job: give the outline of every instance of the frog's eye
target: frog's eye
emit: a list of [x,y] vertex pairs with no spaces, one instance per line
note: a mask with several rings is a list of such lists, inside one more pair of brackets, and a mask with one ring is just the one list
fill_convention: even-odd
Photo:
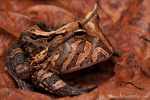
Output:
[[76,36],[81,37],[86,35],[86,31],[81,29],[79,29],[75,31],[74,34]]

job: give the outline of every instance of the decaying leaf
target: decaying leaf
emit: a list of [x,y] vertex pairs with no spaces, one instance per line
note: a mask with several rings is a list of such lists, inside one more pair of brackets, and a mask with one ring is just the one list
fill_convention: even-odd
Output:
[[0,26],[0,72],[4,72],[6,61],[7,50],[10,45],[16,42],[16,37],[14,36],[13,35],[2,28]]
[[[17,0],[0,0],[0,49],[0,75],[1,79],[0,88],[0,100],[7,100],[9,99],[14,100],[19,99],[32,100],[50,100],[54,99],[61,100],[95,100],[122,99],[134,99],[139,100],[143,99],[146,100],[150,99],[150,92],[149,94],[150,86],[150,62],[149,64],[150,56],[150,34],[150,6],[149,8],[150,2],[149,0],[87,0],[57,0],[59,1],[51,0],[44,0],[46,1],[38,0],[19,1]],[[16,89],[15,81],[5,72],[7,50],[9,46],[15,43],[21,32],[32,24],[37,21],[42,21],[46,23],[49,28],[55,26],[59,26],[68,22],[74,21],[80,17],[82,17],[94,8],[95,3],[99,4],[98,5],[98,13],[100,17],[100,25],[104,32],[110,40],[114,46],[116,50],[122,53],[122,57],[115,57],[118,65],[114,66],[108,61],[95,65],[96,69],[91,70],[93,71],[83,73],[81,76],[78,76],[71,80],[76,85],[82,83],[83,87],[94,83],[98,84],[99,87],[89,93],[73,97],[67,97],[59,98],[52,94],[36,93],[32,91],[27,91]]]
[[30,91],[21,90],[13,88],[3,88],[1,89],[0,90],[0,99],[3,100],[18,100],[16,99],[21,100],[53,100],[51,98],[45,95]]

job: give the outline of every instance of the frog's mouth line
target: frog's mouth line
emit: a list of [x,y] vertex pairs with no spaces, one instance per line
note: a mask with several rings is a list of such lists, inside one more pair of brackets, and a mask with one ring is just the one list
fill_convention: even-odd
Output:
[[69,69],[62,73],[65,74],[70,73],[75,71],[79,71],[78,70],[86,68],[101,62],[108,60],[113,54],[111,54],[110,57],[105,57],[105,59],[98,59],[97,61],[93,62],[86,62],[80,66],[77,66]]

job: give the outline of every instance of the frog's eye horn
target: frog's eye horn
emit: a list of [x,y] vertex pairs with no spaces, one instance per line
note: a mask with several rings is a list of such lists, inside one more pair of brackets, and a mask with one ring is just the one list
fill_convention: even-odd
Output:
[[74,35],[78,37],[82,37],[86,35],[86,31],[82,29],[79,29],[75,31],[74,34]]

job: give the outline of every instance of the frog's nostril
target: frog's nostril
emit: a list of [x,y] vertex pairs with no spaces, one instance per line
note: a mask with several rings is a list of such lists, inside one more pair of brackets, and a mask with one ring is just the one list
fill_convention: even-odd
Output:
[[80,53],[77,53],[78,56]]

